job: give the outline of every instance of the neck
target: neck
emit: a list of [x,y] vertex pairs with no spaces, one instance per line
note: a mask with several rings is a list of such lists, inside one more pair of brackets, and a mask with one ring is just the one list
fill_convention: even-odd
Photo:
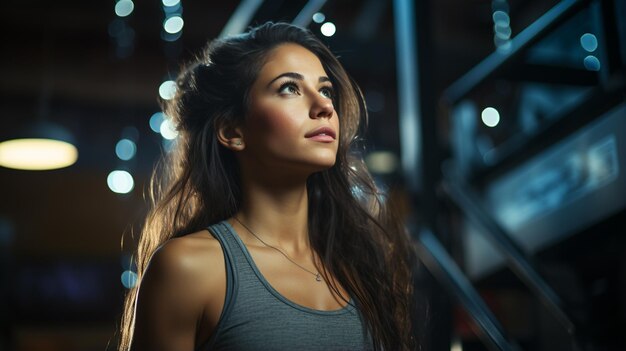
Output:
[[241,209],[234,215],[255,234],[253,235],[235,220],[230,221],[246,244],[263,245],[254,235],[270,245],[278,247],[294,256],[310,251],[308,232],[308,197],[306,183],[306,178],[297,181],[292,177],[276,180],[276,177],[269,177],[269,181],[257,173],[252,177],[244,177],[243,174],[250,174],[250,172],[242,172],[242,187],[243,195]]

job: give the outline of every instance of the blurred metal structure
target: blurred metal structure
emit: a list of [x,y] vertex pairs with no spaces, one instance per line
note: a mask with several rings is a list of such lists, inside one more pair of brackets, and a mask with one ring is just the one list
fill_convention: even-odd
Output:
[[450,256],[439,240],[429,229],[424,228],[419,231],[417,239],[417,251],[421,259],[432,273],[437,277],[438,281],[456,297],[474,321],[478,327],[477,332],[487,346],[493,350],[519,350],[519,346],[511,342],[505,334],[504,330],[487,305],[458,266]]
[[[526,222],[542,215],[542,222],[564,220],[550,213],[569,210],[564,206],[608,189],[623,194],[625,177],[619,170],[626,168],[626,135],[616,131],[626,127],[625,118],[626,76],[626,34],[623,11],[626,7],[623,0],[563,0],[512,39],[508,50],[496,50],[446,89],[441,96],[441,106],[449,113],[452,159],[443,163],[424,160],[424,136],[433,131],[428,127],[435,116],[419,105],[426,100],[424,89],[413,81],[419,77],[422,57],[409,50],[416,41],[418,54],[423,45],[419,31],[428,27],[417,19],[415,27],[403,23],[415,12],[410,1],[396,1],[396,19],[400,105],[412,106],[401,111],[400,128],[410,141],[402,141],[402,153],[413,159],[403,163],[407,185],[414,199],[421,197],[432,200],[427,189],[441,189],[435,202],[415,201],[417,210],[423,218],[411,227],[423,263],[447,291],[459,301],[474,322],[485,345],[494,350],[508,350],[521,348],[505,332],[472,284],[506,264],[542,304],[569,337],[569,341],[561,340],[560,348],[574,350],[599,350],[605,341],[598,340],[587,328],[592,322],[570,307],[540,273],[534,257],[541,249],[555,245],[567,235],[572,235],[616,211],[626,215],[626,203],[611,195],[601,195],[608,201],[605,207],[589,210],[597,215],[584,215],[552,233],[550,241],[531,235],[514,234],[523,229]],[[496,260],[486,251],[474,251],[479,243],[464,230],[457,236],[461,241],[452,241],[440,230],[436,216],[429,208],[441,202],[448,202],[455,205],[461,217],[493,244],[491,248],[501,260]],[[505,122],[510,132],[498,134],[480,127],[479,106],[488,106],[490,98],[507,113]],[[589,48],[580,40],[588,55],[571,49],[586,30],[592,30],[586,34],[598,43]],[[556,182],[565,175],[561,193],[547,191],[539,182]],[[424,170],[441,169],[444,176],[423,178]],[[471,257],[493,263],[472,268]],[[575,36],[563,44],[556,44],[569,30]],[[528,178],[540,170],[546,171],[545,180]],[[526,208],[513,206],[537,206],[543,200],[553,202],[543,207]],[[450,247],[461,247],[462,257],[450,253]],[[560,154],[568,158],[563,164],[552,162]],[[519,126],[514,128],[516,122],[512,117],[519,117]],[[543,216],[539,208],[551,211]],[[506,95],[509,90],[523,92]],[[539,230],[550,230],[552,224]],[[521,185],[525,178],[529,185]],[[504,96],[495,101],[493,96]]]
[[243,0],[238,6],[222,30],[219,37],[224,37],[226,36],[239,34],[245,31],[247,27],[250,23],[259,7],[263,4],[264,0]]
[[320,10],[326,2],[326,0],[309,0],[305,6],[301,10],[292,22],[292,24],[305,28],[309,25],[314,14]]
[[[448,87],[443,95],[444,102],[449,105],[456,104],[471,91],[484,81],[495,75],[507,67],[515,64],[520,65],[515,60],[527,48],[535,43],[559,25],[577,13],[589,0],[564,0],[558,4],[521,32],[511,40],[511,48],[508,52],[496,51],[487,57],[458,80]],[[576,70],[567,73],[578,75],[583,70]],[[559,76],[569,76],[564,72],[559,72]],[[550,68],[544,67],[543,72],[549,72]]]

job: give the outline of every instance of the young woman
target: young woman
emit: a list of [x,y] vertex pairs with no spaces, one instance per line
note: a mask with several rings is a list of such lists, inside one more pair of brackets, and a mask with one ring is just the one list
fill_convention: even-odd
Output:
[[283,23],[266,23],[243,34],[211,42],[205,52],[179,76],[177,96],[165,105],[165,113],[172,118],[179,132],[175,146],[153,176],[153,206],[140,236],[136,257],[138,284],[127,296],[122,324],[120,350],[353,350],[374,349],[397,350],[414,348],[410,319],[412,296],[411,270],[413,257],[407,235],[376,188],[358,152],[360,125],[368,120],[362,94],[330,51],[310,31]]

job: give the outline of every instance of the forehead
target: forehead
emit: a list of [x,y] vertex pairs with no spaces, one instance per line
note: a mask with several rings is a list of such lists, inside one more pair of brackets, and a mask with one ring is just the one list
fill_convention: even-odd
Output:
[[297,72],[305,75],[310,74],[315,75],[315,79],[319,76],[325,76],[326,74],[321,62],[317,56],[307,49],[299,45],[291,43],[282,44],[271,50],[267,57],[266,61],[259,73],[259,78],[267,78],[271,79],[275,76],[285,72]]

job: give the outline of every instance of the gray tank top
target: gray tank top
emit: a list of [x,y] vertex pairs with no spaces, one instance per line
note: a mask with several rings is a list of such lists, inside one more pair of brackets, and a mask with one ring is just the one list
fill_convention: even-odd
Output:
[[339,310],[323,311],[312,309],[295,303],[287,299],[275,290],[262,275],[252,259],[247,249],[229,222],[223,221],[208,227],[213,236],[219,241],[224,252],[227,282],[225,303],[219,321],[211,338],[196,350],[211,350],[328,350],[373,350],[372,340],[351,297],[349,304]]

